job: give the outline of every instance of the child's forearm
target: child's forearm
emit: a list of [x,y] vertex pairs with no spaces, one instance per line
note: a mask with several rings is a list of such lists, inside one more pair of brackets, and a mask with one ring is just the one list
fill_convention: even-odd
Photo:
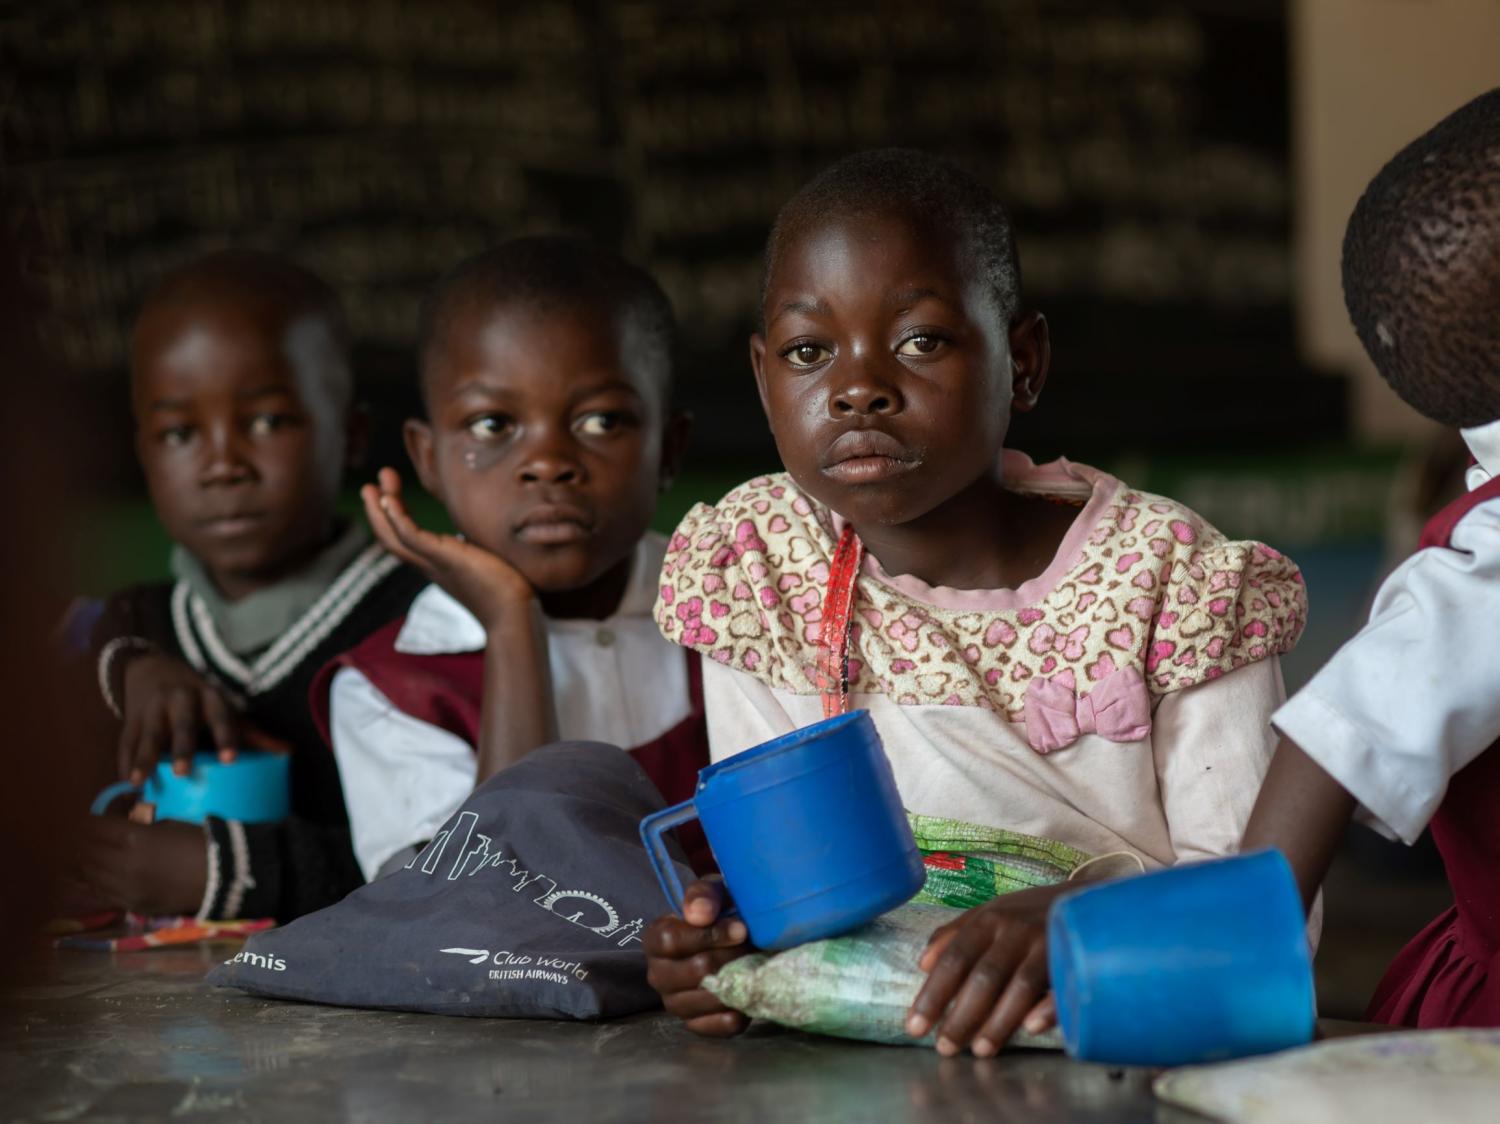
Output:
[[535,749],[558,739],[545,623],[535,599],[519,605],[487,629],[483,700],[476,783],[481,783]]
[[1270,847],[1280,848],[1290,862],[1306,908],[1310,906],[1319,889],[1355,808],[1355,799],[1295,743],[1284,737],[1277,748],[1244,833],[1241,851]]

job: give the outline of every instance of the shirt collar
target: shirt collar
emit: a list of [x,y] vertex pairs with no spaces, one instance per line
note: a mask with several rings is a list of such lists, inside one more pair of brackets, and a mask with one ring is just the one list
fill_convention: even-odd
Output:
[[1467,487],[1472,491],[1493,478],[1500,477],[1500,419],[1481,426],[1461,430],[1462,436],[1478,463],[1469,469],[1466,478]]
[[232,601],[222,595],[201,562],[181,545],[173,545],[169,563],[172,572],[201,601],[227,649],[239,657],[251,657],[271,646],[320,600],[334,582],[364,550],[371,540],[362,523],[349,523],[334,540],[295,573],[266,588]]
[[[418,655],[454,654],[484,650],[486,643],[485,631],[478,619],[438,585],[432,584],[424,588],[411,603],[406,619],[395,641],[394,648],[398,653]],[[665,557],[666,539],[654,533],[647,533],[633,551],[630,576],[619,607],[609,619],[645,617],[653,613],[661,565]]]

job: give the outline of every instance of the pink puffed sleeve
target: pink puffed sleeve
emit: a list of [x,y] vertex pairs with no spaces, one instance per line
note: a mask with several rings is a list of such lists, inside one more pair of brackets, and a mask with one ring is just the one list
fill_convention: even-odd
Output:
[[1146,661],[1146,678],[1153,695],[1161,696],[1216,679],[1232,671],[1292,651],[1300,637],[1306,620],[1307,598],[1300,570],[1291,559],[1263,543],[1248,541],[1220,541],[1175,559],[1151,632]]
[[818,561],[826,556],[826,533],[809,522],[805,501],[782,476],[756,478],[735,489],[713,506],[699,504],[687,513],[668,542],[655,609],[656,622],[666,640],[700,652],[708,660],[748,674],[771,687],[811,694],[814,651],[806,635],[809,608],[815,610],[822,593]]

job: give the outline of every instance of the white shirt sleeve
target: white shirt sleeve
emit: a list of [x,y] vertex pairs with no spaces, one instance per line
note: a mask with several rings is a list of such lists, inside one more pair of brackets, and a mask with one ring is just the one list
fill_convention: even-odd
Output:
[[711,761],[716,762],[795,730],[798,726],[767,686],[750,674],[731,669],[715,660],[705,658],[702,662],[702,683]]
[[405,848],[429,840],[472,792],[478,771],[474,748],[453,734],[401,712],[359,671],[345,667],[333,677],[330,699],[330,731],[350,822],[354,852],[366,880],[372,879],[390,857]]
[[1155,711],[1151,735],[1162,805],[1177,863],[1235,854],[1278,740],[1270,724],[1271,715],[1286,697],[1278,658],[1261,660],[1221,677],[1163,696]]
[[1413,556],[1388,578],[1377,595],[1368,624],[1274,717],[1275,725],[1356,798],[1362,807],[1360,818],[1384,834],[1413,844],[1441,802],[1451,777],[1500,738],[1500,500],[1477,505],[1455,528],[1449,549],[1426,549]]

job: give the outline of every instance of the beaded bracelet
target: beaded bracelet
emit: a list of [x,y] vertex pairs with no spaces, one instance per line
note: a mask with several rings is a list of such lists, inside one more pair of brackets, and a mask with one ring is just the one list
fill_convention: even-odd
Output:
[[123,682],[117,687],[115,681],[118,664],[121,674],[129,658],[157,650],[157,646],[142,637],[122,636],[109,641],[101,650],[98,662],[98,683],[104,701],[116,718],[124,719],[121,701]]

